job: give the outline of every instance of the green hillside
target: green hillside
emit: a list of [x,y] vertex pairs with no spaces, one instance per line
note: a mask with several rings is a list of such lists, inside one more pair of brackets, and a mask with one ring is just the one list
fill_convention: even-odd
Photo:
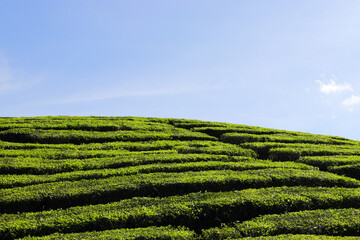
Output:
[[181,119],[122,117],[34,117],[30,118],[0,118],[0,239],[166,239],[360,239],[360,203],[360,142],[344,138],[232,124]]

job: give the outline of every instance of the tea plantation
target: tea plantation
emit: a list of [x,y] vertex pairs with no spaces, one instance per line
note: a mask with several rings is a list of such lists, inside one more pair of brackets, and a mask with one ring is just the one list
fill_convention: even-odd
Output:
[[0,239],[35,239],[39,240],[64,239],[244,239],[250,240],[261,239],[360,239],[360,142],[344,138],[232,124],[179,119],[126,117],[62,117],[0,118]]

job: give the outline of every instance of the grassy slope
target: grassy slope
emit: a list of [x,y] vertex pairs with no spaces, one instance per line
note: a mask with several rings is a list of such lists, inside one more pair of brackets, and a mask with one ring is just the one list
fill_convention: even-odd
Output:
[[223,123],[207,122],[194,120],[126,117],[38,117],[34,118],[0,118],[0,239],[222,239],[358,239],[360,232],[360,142],[337,137]]

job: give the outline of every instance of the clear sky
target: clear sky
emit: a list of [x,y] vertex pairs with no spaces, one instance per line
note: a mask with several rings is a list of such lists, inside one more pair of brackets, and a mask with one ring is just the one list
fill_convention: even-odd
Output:
[[360,1],[356,0],[153,0],[109,0],[105,1],[81,0],[1,0],[0,5],[0,116],[90,115],[113,116],[171,117],[225,122],[340,136],[360,140]]

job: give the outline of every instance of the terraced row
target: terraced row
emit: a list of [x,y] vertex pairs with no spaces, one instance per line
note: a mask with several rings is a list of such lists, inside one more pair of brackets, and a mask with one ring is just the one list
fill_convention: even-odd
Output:
[[183,172],[171,173],[163,172],[96,179],[73,181],[67,181],[39,184],[22,187],[18,187],[6,189],[0,189],[0,212],[6,212],[29,211],[38,211],[44,209],[52,209],[68,207],[78,205],[105,203],[138,196],[167,196],[200,191],[224,191],[251,188],[256,188],[276,186],[294,186],[298,185],[309,186],[322,186],[333,187],[337,186],[350,187],[360,187],[360,181],[334,174],[312,170],[274,168],[270,169],[250,170],[241,172],[229,170],[214,170],[195,172]]
[[[157,156],[143,156],[137,159],[121,159],[121,165],[128,167],[114,168],[109,168],[109,165],[103,166],[105,162],[101,162],[103,169],[67,172],[48,175],[50,169],[44,169],[43,165],[41,169],[35,167],[37,173],[44,171],[45,175],[33,175],[27,174],[20,175],[10,174],[0,175],[0,188],[7,188],[30,185],[41,183],[67,181],[74,181],[84,179],[97,179],[118,176],[134,175],[143,173],[166,172],[181,172],[194,171],[221,170],[235,170],[239,171],[250,170],[274,168],[284,168],[309,170],[315,168],[306,164],[290,162],[274,162],[266,160],[259,160],[243,157],[234,157],[206,155],[177,155],[173,154],[169,156],[161,158]],[[79,163],[88,167],[92,165],[87,161],[79,160]],[[91,159],[97,163],[99,163],[98,159]],[[120,166],[120,162],[116,162],[117,166]],[[109,159],[110,163],[115,159]],[[71,163],[77,163],[73,159]],[[160,163],[170,161],[172,163]],[[65,169],[61,167],[61,170]]]
[[[342,223],[353,222],[348,231],[358,231],[360,226],[359,211],[350,207],[360,208],[360,190],[356,188],[291,187],[263,188],[264,189],[249,189],[240,191],[224,192],[203,192],[193,193],[181,196],[174,196],[162,198],[139,197],[106,204],[82,206],[46,211],[15,214],[1,214],[0,219],[0,239],[10,239],[22,237],[29,235],[36,236],[46,235],[57,232],[72,232],[99,231],[117,228],[132,228],[163,225],[185,226],[199,233],[202,229],[225,223],[248,220],[247,222],[238,223],[242,226],[254,226],[250,228],[244,227],[240,229],[249,229],[245,235],[244,231],[233,231],[227,227],[221,229],[215,228],[204,231],[206,236],[210,239],[214,236],[253,236],[261,234],[267,227],[271,229],[280,228],[281,224],[275,221],[282,221],[287,224],[295,224],[295,215],[304,216],[299,221],[312,218],[319,221],[318,227],[323,224],[332,225],[331,217],[335,219],[334,223],[338,224],[340,215]],[[295,212],[301,210],[324,209],[329,208],[351,208],[347,210],[324,210],[312,212]],[[284,214],[291,217],[281,220],[281,215],[266,215],[253,220],[249,219],[265,214]],[[254,223],[260,223],[264,226],[259,230]],[[235,235],[229,235],[229,232],[235,232]],[[311,232],[304,228],[303,232]],[[273,230],[273,233],[282,232]],[[295,213],[284,213],[291,211]],[[323,220],[319,219],[324,216]]]
[[175,152],[187,154],[190,153],[203,153],[219,155],[246,156],[256,157],[256,155],[254,151],[237,146],[220,142],[210,141],[152,141],[150,142],[141,142],[132,146],[128,144],[119,143],[110,145],[108,144],[101,147],[97,144],[85,144],[75,147],[67,148],[68,145],[60,145],[56,144],[54,148],[37,148],[40,144],[32,145],[36,148],[29,149],[19,149],[21,148],[14,149],[10,148],[6,145],[1,149],[2,145],[0,143],[0,157],[17,157],[21,156],[26,157],[34,157],[50,159],[81,158],[81,159],[95,157],[101,158],[106,157],[113,157],[124,153],[135,152],[143,152],[169,150]]
[[173,129],[169,131],[116,131],[108,132],[71,130],[47,130],[27,128],[16,128],[14,129],[5,130],[0,132],[0,140],[12,142],[22,142],[56,144],[67,143],[80,144],[84,143],[99,142],[132,141],[167,140],[215,140],[215,138],[202,133],[193,132],[184,130]]
[[203,239],[207,239],[212,240],[229,238],[234,239],[241,238],[247,236],[261,236],[282,234],[286,233],[297,234],[310,234],[319,235],[326,234],[336,236],[360,236],[360,209],[349,208],[347,209],[321,209],[308,211],[294,212],[276,215],[268,215],[256,218],[252,220],[234,224],[220,228],[215,228],[203,231]]

